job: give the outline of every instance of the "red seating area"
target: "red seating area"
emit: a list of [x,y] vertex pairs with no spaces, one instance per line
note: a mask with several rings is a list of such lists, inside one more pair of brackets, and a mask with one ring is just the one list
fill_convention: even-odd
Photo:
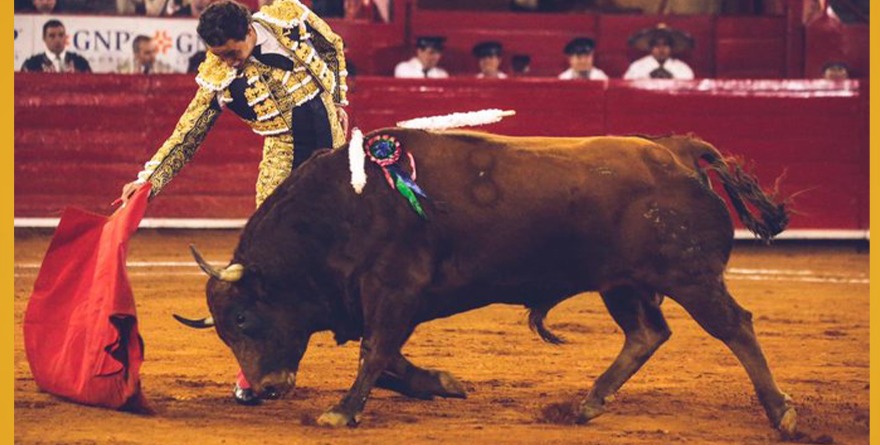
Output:
[[420,10],[408,1],[395,2],[395,24],[380,25],[332,19],[331,24],[344,37],[350,48],[349,56],[365,75],[390,75],[396,62],[411,57],[413,40],[420,35],[440,35],[448,37],[447,48],[442,64],[452,75],[467,76],[476,72],[476,63],[471,54],[472,45],[483,40],[500,40],[506,48],[502,68],[509,71],[511,54],[528,54],[532,57],[531,74],[537,76],[555,76],[568,66],[561,48],[574,36],[587,36],[597,40],[596,64],[614,79],[621,76],[631,61],[642,56],[627,46],[627,38],[638,30],[662,22],[688,32],[695,38],[696,47],[680,57],[691,65],[698,78],[817,78],[822,65],[829,60],[843,60],[851,66],[856,77],[866,78],[868,73],[868,25],[843,25],[824,15],[803,24],[804,0],[788,0],[787,15],[771,16],[665,16],[598,14],[538,14]]
[[[792,221],[792,229],[868,229],[868,86],[866,81],[836,85],[827,81],[731,80],[701,80],[690,82],[560,82],[550,79],[510,79],[502,82],[455,79],[438,81],[359,77],[352,89],[350,113],[354,123],[367,131],[394,124],[399,119],[491,107],[517,110],[517,116],[484,129],[505,134],[574,136],[641,133],[694,132],[725,151],[754,160],[757,173],[768,186],[776,176],[787,171],[783,192],[792,193],[807,190],[794,201],[799,212]],[[169,134],[196,87],[189,76],[136,77],[111,75],[67,76],[21,73],[15,76],[15,217],[57,217],[63,205],[76,205],[103,212]],[[244,218],[253,211],[253,186],[261,153],[261,140],[230,113],[224,113],[195,159],[149,208],[147,217]]]
[[716,77],[723,78],[785,78],[788,71],[786,64],[786,22],[784,17],[718,17],[715,24],[714,66]]

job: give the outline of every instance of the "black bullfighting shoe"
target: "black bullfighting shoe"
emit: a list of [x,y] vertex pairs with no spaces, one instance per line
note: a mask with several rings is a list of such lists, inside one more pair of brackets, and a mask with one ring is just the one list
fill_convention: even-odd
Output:
[[262,402],[255,392],[250,388],[242,388],[237,381],[233,389],[233,396],[236,402],[242,405],[250,406],[254,406],[258,405]]

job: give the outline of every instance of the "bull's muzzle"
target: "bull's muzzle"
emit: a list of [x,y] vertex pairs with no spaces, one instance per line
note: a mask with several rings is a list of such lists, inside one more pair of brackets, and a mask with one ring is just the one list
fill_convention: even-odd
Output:
[[226,282],[236,282],[242,278],[244,271],[244,266],[240,264],[232,264],[222,269],[215,267],[206,262],[201,254],[195,246],[191,244],[189,247],[195,259],[202,271],[203,271],[210,276]]
[[257,385],[253,388],[262,399],[277,399],[282,397],[295,388],[296,373],[285,371],[279,371],[267,375],[261,379]]

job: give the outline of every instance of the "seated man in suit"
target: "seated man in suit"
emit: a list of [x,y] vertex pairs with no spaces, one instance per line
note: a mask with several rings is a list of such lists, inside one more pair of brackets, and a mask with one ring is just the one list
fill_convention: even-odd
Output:
[[53,19],[46,22],[43,26],[43,40],[46,46],[46,51],[35,55],[29,58],[23,63],[21,71],[32,72],[77,73],[90,73],[91,69],[88,61],[84,57],[65,49],[67,36],[64,25],[58,20]]
[[133,42],[133,57],[118,66],[117,72],[121,74],[161,74],[174,73],[173,68],[164,62],[157,59],[158,50],[153,39],[145,35],[138,35]]

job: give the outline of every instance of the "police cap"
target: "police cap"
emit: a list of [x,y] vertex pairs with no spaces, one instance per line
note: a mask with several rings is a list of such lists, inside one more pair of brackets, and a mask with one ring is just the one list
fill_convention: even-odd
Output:
[[472,48],[472,53],[476,58],[480,59],[488,57],[500,57],[502,52],[502,43],[495,41],[485,41],[477,44]]
[[446,38],[439,36],[419,36],[416,40],[416,47],[419,49],[433,49],[440,52],[444,51],[444,45]]
[[589,54],[593,52],[595,47],[595,40],[585,37],[579,37],[571,40],[564,48],[564,53],[569,56],[574,55]]

